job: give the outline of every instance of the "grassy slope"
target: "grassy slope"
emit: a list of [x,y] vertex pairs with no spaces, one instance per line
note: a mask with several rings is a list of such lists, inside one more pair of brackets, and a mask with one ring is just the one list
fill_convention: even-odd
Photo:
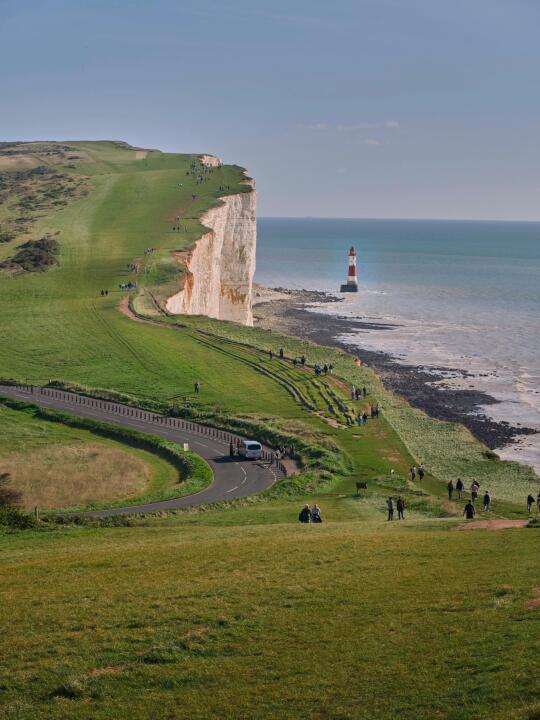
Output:
[[303,527],[286,523],[249,527],[216,526],[216,517],[227,518],[228,512],[206,514],[196,527],[179,522],[163,527],[65,532],[62,538],[51,534],[11,537],[4,545],[0,591],[3,609],[9,617],[0,662],[4,718],[146,718],[153,716],[176,718],[403,718],[411,720],[441,718],[456,720],[532,718],[540,711],[540,687],[533,668],[537,666],[538,609],[528,608],[537,574],[539,533],[525,530],[504,531],[504,543],[498,533],[442,532],[424,521],[410,527],[386,526],[372,519],[362,523],[346,521]]
[[[156,500],[180,494],[178,483],[178,470],[171,464],[153,453],[98,436],[88,431],[68,427],[32,417],[29,413],[12,410],[0,405],[0,472],[10,470],[12,462],[23,463],[21,470],[23,482],[17,483],[17,471],[13,472],[14,484],[25,491],[22,500],[24,507],[33,508],[36,504],[42,509],[65,507],[94,507],[109,506],[120,498],[120,503],[137,502],[145,498]],[[93,448],[92,467],[94,485],[89,487],[90,477],[80,466],[88,447]],[[133,465],[131,477],[126,479],[125,465]],[[111,470],[120,464],[124,467],[121,474]]]

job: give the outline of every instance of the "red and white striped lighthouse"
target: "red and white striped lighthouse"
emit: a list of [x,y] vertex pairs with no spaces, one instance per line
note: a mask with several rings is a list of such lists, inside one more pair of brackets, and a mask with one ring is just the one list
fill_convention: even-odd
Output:
[[352,246],[349,251],[348,264],[348,275],[346,284],[341,285],[340,290],[342,292],[358,292],[358,283],[356,261],[357,260],[356,253],[354,246]]

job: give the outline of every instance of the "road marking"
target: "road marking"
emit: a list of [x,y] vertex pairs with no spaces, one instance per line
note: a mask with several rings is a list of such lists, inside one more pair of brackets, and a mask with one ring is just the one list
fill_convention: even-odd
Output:
[[228,493],[229,493],[237,489],[238,489],[239,486],[236,486],[226,491]]

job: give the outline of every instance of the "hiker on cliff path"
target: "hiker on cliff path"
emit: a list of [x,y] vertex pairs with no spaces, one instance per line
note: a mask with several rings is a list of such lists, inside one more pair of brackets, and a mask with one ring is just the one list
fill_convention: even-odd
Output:
[[404,510],[405,504],[403,498],[399,496],[396,504],[398,512],[398,519],[400,520],[404,520]]
[[453,494],[454,490],[454,485],[452,480],[450,480],[447,485],[448,493],[448,498],[450,502],[452,499]]
[[194,385],[194,390],[196,394],[198,394],[200,390],[200,384],[197,380]]
[[489,492],[487,489],[483,497],[483,506],[484,512],[486,512],[490,511],[491,499]]
[[422,480],[424,479],[425,472],[425,468],[424,463],[421,463],[418,469],[418,471],[419,479]]
[[415,482],[417,471],[416,466],[412,466],[410,469],[411,481]]
[[458,493],[458,498],[462,500],[463,496],[464,485],[461,479],[458,478],[456,485],[456,489]]
[[386,504],[387,506],[388,515],[387,520],[389,521],[393,520],[394,516],[394,510],[393,501],[391,497],[388,497]]

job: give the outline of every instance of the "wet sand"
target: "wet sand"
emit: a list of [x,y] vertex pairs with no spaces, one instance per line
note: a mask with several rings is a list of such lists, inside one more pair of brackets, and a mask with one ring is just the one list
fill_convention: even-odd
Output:
[[317,312],[313,307],[323,303],[338,303],[342,299],[322,292],[278,288],[272,289],[255,286],[253,314],[256,325],[315,342],[321,345],[339,347],[360,358],[362,362],[375,370],[387,388],[407,399],[411,405],[421,409],[434,418],[463,424],[491,450],[519,441],[520,437],[537,433],[535,429],[512,425],[507,422],[493,420],[483,414],[483,408],[500,402],[485,392],[473,389],[453,387],[441,377],[465,378],[469,375],[461,369],[448,367],[426,368],[397,362],[390,354],[365,349],[344,341],[342,337],[355,333],[372,330],[392,330],[396,325],[366,322],[359,319]]

